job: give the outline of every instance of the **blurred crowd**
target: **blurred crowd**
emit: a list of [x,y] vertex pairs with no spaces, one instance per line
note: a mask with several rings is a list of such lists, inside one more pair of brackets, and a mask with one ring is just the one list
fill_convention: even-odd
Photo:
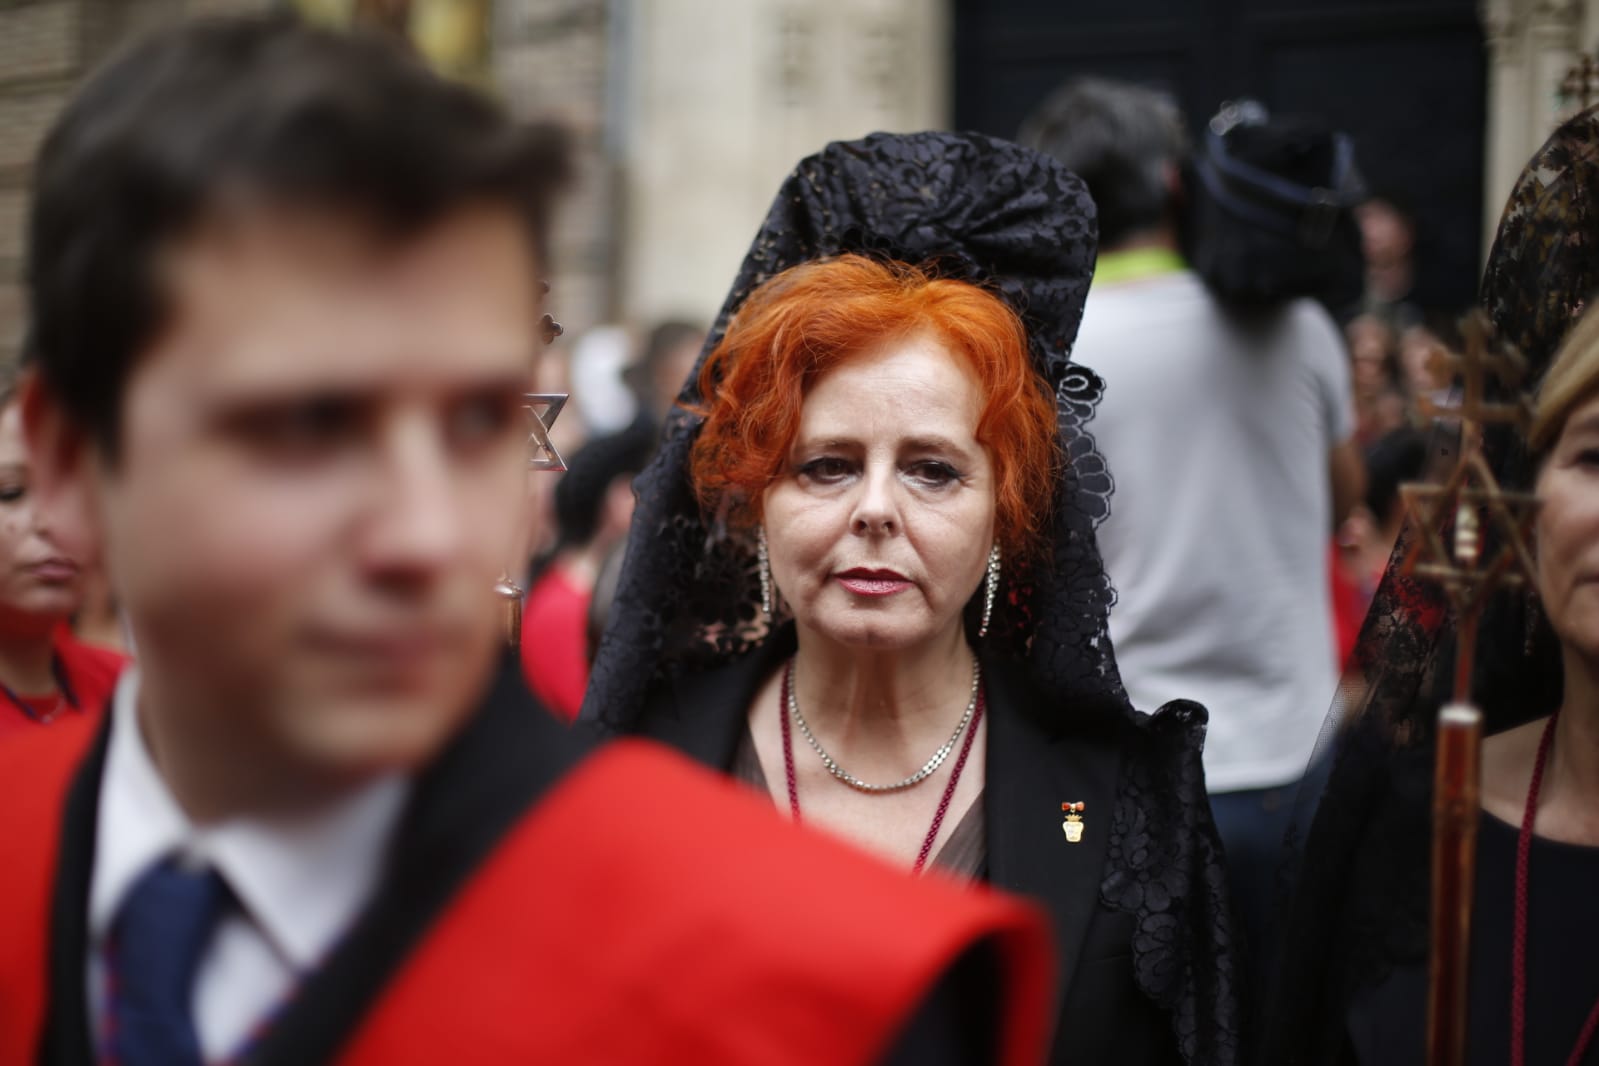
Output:
[[1365,200],[1356,210],[1366,268],[1366,288],[1360,304],[1343,312],[1343,334],[1348,353],[1355,418],[1355,436],[1364,462],[1366,490],[1362,500],[1342,519],[1335,536],[1331,570],[1340,662],[1346,662],[1405,519],[1399,486],[1423,478],[1428,458],[1428,433],[1436,418],[1435,405],[1446,401],[1455,382],[1446,355],[1461,349],[1460,308],[1423,308],[1411,299],[1417,282],[1414,254],[1418,239],[1415,220],[1399,195],[1386,194]]

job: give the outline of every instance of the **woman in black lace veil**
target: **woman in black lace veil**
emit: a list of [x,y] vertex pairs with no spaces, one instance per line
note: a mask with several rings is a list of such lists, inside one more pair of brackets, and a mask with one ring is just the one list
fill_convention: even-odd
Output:
[[[1450,698],[1456,625],[1441,589],[1401,573],[1400,564],[1417,533],[1406,527],[1364,624],[1351,668],[1323,731],[1323,757],[1330,770],[1303,797],[1275,939],[1280,957],[1266,991],[1259,1062],[1275,1065],[1422,1062],[1425,1036],[1432,772],[1437,711]],[[1508,400],[1537,386],[1571,327],[1599,287],[1599,114],[1596,108],[1563,124],[1525,167],[1506,206],[1485,274],[1481,299],[1499,338],[1525,356],[1531,373],[1515,390],[1491,380],[1487,399]],[[1563,699],[1561,645],[1534,596],[1518,589],[1497,594],[1483,615],[1473,670],[1473,698],[1485,713],[1485,734],[1492,737],[1553,714]],[[1514,903],[1516,829],[1485,811],[1480,823],[1469,1001],[1468,1062],[1510,1061],[1510,916]],[[1564,1062],[1599,981],[1560,974],[1560,958],[1528,956],[1527,1063]],[[1505,489],[1532,490],[1539,463],[1521,432],[1501,424],[1484,433],[1484,455]],[[1562,912],[1552,887],[1541,903],[1586,975],[1594,972],[1589,906]],[[1446,475],[1455,461],[1456,431],[1440,425],[1433,444],[1435,474]],[[1567,851],[1533,863],[1588,863],[1580,848],[1542,842],[1535,847]],[[1484,553],[1496,551],[1499,537],[1491,526],[1484,529]],[[1536,943],[1540,913],[1535,904],[1528,943]],[[1592,1046],[1581,1062],[1599,1062]]]
[[[1044,521],[1046,548],[1025,575],[1006,575],[986,637],[974,641],[986,682],[1031,694],[1012,722],[994,710],[986,760],[987,882],[1036,897],[1054,919],[1064,975],[1055,1062],[1237,1063],[1240,1050],[1238,990],[1223,870],[1199,765],[1205,710],[1182,702],[1145,715],[1130,707],[1118,676],[1105,622],[1113,594],[1099,561],[1094,532],[1109,505],[1112,482],[1086,428],[1103,387],[1099,378],[1069,359],[1096,255],[1094,209],[1079,179],[1035,152],[982,136],[927,133],[837,143],[801,162],[779,190],[705,345],[714,352],[734,314],[761,283],[798,264],[848,253],[913,265],[996,292],[1022,320],[1033,368],[1053,395],[1065,468]],[[668,420],[660,453],[639,480],[637,509],[612,614],[596,659],[582,714],[612,731],[656,736],[727,772],[743,728],[747,696],[715,679],[770,668],[793,629],[763,612],[754,538],[719,514],[703,514],[689,477],[690,454],[701,425],[697,369]],[[1099,832],[1074,847],[1062,834],[1061,803],[1101,795]]]

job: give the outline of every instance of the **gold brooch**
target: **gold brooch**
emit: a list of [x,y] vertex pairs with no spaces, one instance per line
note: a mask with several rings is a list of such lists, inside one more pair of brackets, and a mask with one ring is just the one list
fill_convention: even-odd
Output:
[[1062,825],[1067,841],[1074,844],[1082,840],[1084,825],[1082,818],[1082,814],[1086,804],[1080,801],[1073,803],[1062,803],[1062,810],[1066,816]]

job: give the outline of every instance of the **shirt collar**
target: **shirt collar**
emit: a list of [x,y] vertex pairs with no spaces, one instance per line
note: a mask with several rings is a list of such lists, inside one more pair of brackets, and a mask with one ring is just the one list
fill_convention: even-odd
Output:
[[1162,247],[1144,247],[1121,251],[1101,252],[1098,257],[1092,282],[1094,286],[1135,281],[1177,272],[1187,269],[1187,265],[1180,253],[1173,249]]
[[93,944],[102,946],[121,902],[136,880],[159,860],[175,853],[212,866],[223,878],[262,934],[295,970],[314,967],[355,918],[378,884],[388,846],[410,788],[400,775],[381,778],[313,814],[284,818],[240,817],[202,828],[192,824],[174,799],[145,746],[137,721],[138,671],[131,667],[119,682],[113,701],[111,733],[99,801],[99,829],[90,896],[89,930]]

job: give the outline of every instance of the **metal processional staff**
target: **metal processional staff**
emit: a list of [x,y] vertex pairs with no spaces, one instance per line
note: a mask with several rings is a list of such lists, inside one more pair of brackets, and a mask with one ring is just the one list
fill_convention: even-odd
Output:
[[[567,466],[550,438],[550,433],[569,396],[564,393],[529,393],[524,396],[524,407],[530,422],[528,463],[531,471],[565,472]],[[522,614],[525,592],[515,576],[523,572],[527,564],[527,559],[516,559],[509,564],[494,585],[494,593],[503,600],[505,637],[508,647],[520,648]],[[552,345],[564,330],[548,313],[542,318],[543,339],[546,346]],[[527,507],[518,507],[517,514],[525,514]],[[549,287],[546,282],[543,289],[548,293]]]
[[[1524,432],[1531,419],[1531,404],[1520,391],[1527,367],[1518,353],[1494,344],[1487,317],[1479,311],[1463,323],[1466,344],[1461,355],[1439,353],[1438,359],[1462,381],[1458,402],[1442,406],[1422,400],[1423,414],[1459,420],[1460,454],[1451,476],[1440,485],[1408,484],[1400,489],[1413,527],[1418,532],[1404,561],[1403,572],[1436,582],[1444,589],[1454,614],[1458,634],[1452,700],[1439,711],[1433,806],[1428,1030],[1428,1066],[1460,1066],[1464,1059],[1467,1005],[1466,998],[1479,800],[1483,714],[1470,697],[1477,634],[1483,610],[1495,591],[1529,584],[1534,578],[1529,538],[1538,503],[1531,494],[1504,490],[1486,460],[1482,450],[1484,426],[1497,423]],[[1513,399],[1503,403],[1486,399],[1490,377]],[[1494,550],[1484,551],[1490,537]]]

